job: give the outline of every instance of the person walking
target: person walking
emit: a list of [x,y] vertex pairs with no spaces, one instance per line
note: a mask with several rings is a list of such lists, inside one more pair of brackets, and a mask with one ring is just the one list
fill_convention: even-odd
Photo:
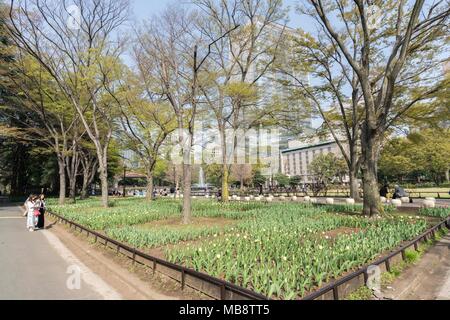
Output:
[[40,214],[39,215],[37,218],[36,227],[38,229],[44,229],[45,225],[45,216],[46,208],[45,195],[43,194],[42,193],[39,197],[39,198],[36,203],[36,205],[38,208]]
[[34,232],[35,231],[36,223],[36,218],[39,214],[39,207],[36,206],[36,201],[38,198],[34,195],[30,195],[30,196],[25,203],[26,210],[27,214],[27,228],[30,232]]

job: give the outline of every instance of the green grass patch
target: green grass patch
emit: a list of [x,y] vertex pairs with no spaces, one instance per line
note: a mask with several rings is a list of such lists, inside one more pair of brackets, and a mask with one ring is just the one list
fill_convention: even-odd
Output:
[[419,214],[425,216],[442,218],[444,219],[450,216],[450,208],[446,207],[442,207],[438,208],[423,208],[419,210]]
[[371,300],[373,297],[373,293],[371,289],[370,290],[367,286],[363,286],[351,294],[347,297],[347,300],[356,300],[360,301],[365,300]]

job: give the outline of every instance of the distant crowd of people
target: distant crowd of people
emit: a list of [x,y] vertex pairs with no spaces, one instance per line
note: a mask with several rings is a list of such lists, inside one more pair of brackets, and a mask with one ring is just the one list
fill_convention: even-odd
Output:
[[30,232],[34,232],[35,230],[44,229],[45,225],[45,214],[46,209],[45,194],[38,195],[40,196],[34,195],[30,195],[27,199],[24,204],[25,208],[25,211],[23,215],[27,217],[26,227]]

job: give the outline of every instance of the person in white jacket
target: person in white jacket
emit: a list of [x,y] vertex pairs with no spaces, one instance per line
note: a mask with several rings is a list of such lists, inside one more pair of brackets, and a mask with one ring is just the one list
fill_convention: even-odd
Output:
[[26,200],[25,205],[27,216],[27,229],[31,232],[35,231],[36,223],[35,209],[36,210],[40,209],[39,208],[36,203],[38,199],[36,195],[30,195],[30,197]]

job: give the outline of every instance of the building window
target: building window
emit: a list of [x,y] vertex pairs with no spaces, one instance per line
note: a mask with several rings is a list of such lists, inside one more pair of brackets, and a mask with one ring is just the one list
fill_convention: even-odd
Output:
[[289,174],[290,174],[290,166],[289,155],[287,155],[287,168],[286,173]]
[[291,156],[293,156],[293,166],[294,170],[292,171],[294,171],[294,175],[297,175],[297,168],[296,159],[296,155],[295,153]]

